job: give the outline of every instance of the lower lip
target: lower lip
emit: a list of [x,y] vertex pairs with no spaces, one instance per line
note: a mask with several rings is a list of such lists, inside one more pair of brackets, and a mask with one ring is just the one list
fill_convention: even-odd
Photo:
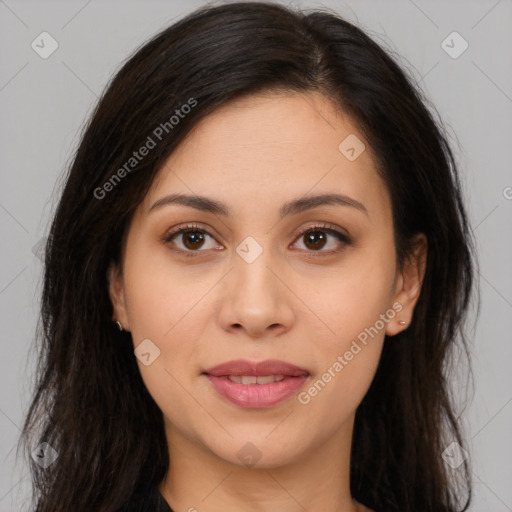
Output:
[[234,382],[226,377],[218,377],[206,374],[207,377],[213,385],[216,391],[222,396],[231,402],[238,406],[246,408],[260,408],[273,406],[293,395],[303,384],[307,380],[308,375],[297,377],[286,377],[282,381],[266,384],[242,384]]

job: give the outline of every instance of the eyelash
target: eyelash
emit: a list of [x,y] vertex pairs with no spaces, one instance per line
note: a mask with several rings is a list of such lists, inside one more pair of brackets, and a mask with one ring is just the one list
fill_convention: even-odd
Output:
[[[297,240],[305,234],[309,232],[319,231],[323,231],[334,236],[345,246],[351,245],[352,241],[348,236],[334,228],[333,226],[327,223],[321,223],[311,226],[309,226],[296,234],[294,240]],[[183,233],[190,231],[196,231],[209,236],[214,239],[215,239],[208,231],[195,224],[186,224],[188,225],[178,227],[170,233],[166,234],[162,239],[163,244],[167,244],[171,243],[173,239]],[[329,256],[341,252],[342,249],[333,249],[335,250],[323,251],[308,251],[308,257],[322,257]],[[205,252],[204,250],[197,250],[197,251],[178,249],[173,249],[183,254],[187,257],[196,257],[200,255],[196,253]]]

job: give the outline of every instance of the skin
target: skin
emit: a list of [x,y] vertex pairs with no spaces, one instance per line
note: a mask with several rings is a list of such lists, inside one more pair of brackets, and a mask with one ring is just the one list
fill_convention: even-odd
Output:
[[[414,253],[402,270],[396,264],[390,196],[377,172],[369,145],[355,161],[349,161],[337,148],[350,133],[365,141],[354,122],[319,93],[271,93],[237,99],[202,120],[162,167],[129,226],[121,266],[109,268],[109,289],[115,316],[132,335],[135,347],[148,338],[161,352],[148,367],[137,360],[144,383],[163,413],[170,458],[170,469],[159,487],[168,504],[176,511],[202,512],[227,511],[344,512],[369,511],[350,496],[349,467],[354,415],[375,374],[385,337],[407,328],[398,321],[410,322],[420,290],[425,268],[426,240],[422,234],[417,238]],[[243,409],[219,396],[202,372],[219,363],[238,358],[254,360],[280,359],[309,370],[310,376],[300,391],[308,390],[350,347],[352,342],[398,302],[402,308],[334,378],[305,405],[295,395],[269,408]],[[279,219],[278,212],[283,203],[307,195],[341,192],[364,204],[368,214],[348,205],[324,205]],[[229,216],[196,210],[188,205],[170,204],[147,212],[157,200],[171,193],[200,194],[224,203],[232,210]],[[352,239],[348,246],[320,228],[326,241],[314,246],[299,230],[327,222]],[[161,239],[174,227],[192,222],[208,232],[202,245],[182,234],[165,244]],[[235,249],[248,235],[256,239],[264,252],[250,264]],[[261,457],[252,467],[246,467],[236,454],[250,441]],[[321,256],[334,248],[338,253]]]

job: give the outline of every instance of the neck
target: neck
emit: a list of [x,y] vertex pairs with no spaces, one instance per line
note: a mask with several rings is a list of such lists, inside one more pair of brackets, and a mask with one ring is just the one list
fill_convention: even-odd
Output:
[[[367,509],[359,505],[350,495],[350,454],[353,424],[353,418],[320,445],[309,447],[304,451],[290,449],[288,458],[279,453],[274,458],[265,456],[265,450],[270,451],[270,444],[266,447],[259,441],[260,451],[252,444],[247,444],[245,449],[250,456],[251,449],[261,457],[252,467],[245,466],[239,459],[242,450],[232,450],[238,453],[230,460],[194,439],[184,436],[182,432],[170,424],[166,425],[170,465],[165,478],[159,486],[159,490],[173,510],[214,512],[221,510],[225,512],[266,512],[270,510],[279,510],[285,512],[361,512]],[[244,442],[235,444],[242,446]]]

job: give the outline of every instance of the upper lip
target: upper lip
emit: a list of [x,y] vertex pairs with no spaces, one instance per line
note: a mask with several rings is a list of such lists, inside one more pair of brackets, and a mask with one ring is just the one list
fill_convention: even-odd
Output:
[[209,369],[204,372],[210,375],[218,377],[223,376],[267,376],[271,375],[298,376],[309,375],[308,371],[292,364],[279,360],[250,361],[248,360],[238,359],[225,362]]

